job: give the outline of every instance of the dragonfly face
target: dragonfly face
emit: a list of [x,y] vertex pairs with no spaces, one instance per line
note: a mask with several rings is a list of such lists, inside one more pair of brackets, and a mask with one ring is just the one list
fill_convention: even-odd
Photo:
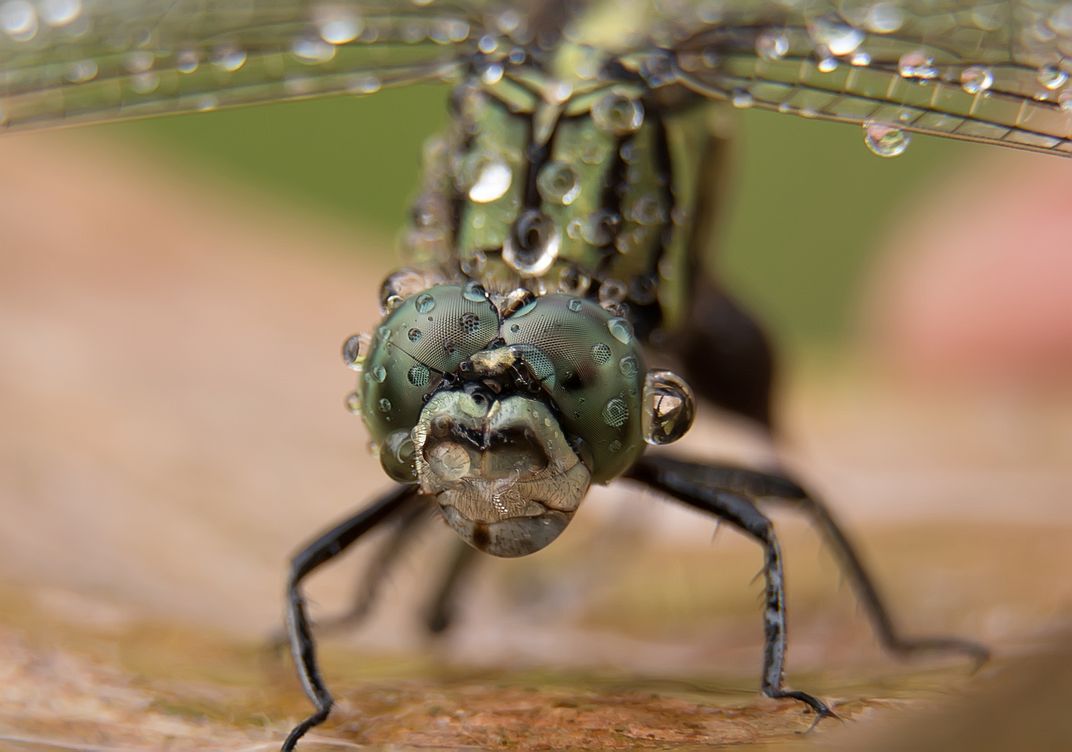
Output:
[[360,362],[360,394],[354,402],[379,449],[383,467],[397,481],[420,484],[421,490],[437,500],[449,525],[476,548],[500,556],[520,556],[540,549],[556,538],[569,522],[592,482],[605,483],[630,467],[647,443],[669,443],[684,434],[693,419],[692,397],[684,383],[664,371],[645,372],[643,355],[628,321],[583,298],[556,293],[538,297],[524,292],[496,299],[472,281],[464,286],[438,285],[405,300],[388,313],[367,345],[367,354],[350,354]]

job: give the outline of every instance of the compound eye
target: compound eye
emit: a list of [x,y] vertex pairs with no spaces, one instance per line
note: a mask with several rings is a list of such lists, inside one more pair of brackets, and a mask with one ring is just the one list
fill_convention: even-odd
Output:
[[671,443],[681,438],[691,427],[695,413],[695,403],[691,389],[681,378],[672,372],[664,370],[651,370],[646,374],[643,396],[642,428],[645,441],[652,445],[662,445]]

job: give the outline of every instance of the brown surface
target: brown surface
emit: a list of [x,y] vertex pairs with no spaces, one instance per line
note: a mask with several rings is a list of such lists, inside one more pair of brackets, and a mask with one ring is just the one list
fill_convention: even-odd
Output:
[[[184,180],[65,136],[6,138],[0,146],[0,341],[0,511],[0,748],[19,737],[111,749],[269,749],[307,707],[287,666],[265,658],[260,641],[278,622],[286,552],[385,484],[356,420],[340,407],[352,380],[336,354],[344,336],[372,323],[375,290],[384,269],[348,252],[362,243],[269,203],[237,202],[232,187]],[[756,697],[760,636],[754,547],[725,531],[710,545],[713,524],[618,487],[598,490],[573,528],[551,550],[517,562],[490,562],[481,572],[456,633],[442,645],[425,648],[412,619],[443,559],[445,536],[429,530],[385,588],[383,605],[356,645],[332,642],[325,663],[343,704],[320,738],[383,745],[541,749],[732,744],[770,740],[793,744],[808,721],[797,708]],[[1067,392],[931,392],[899,386],[858,368],[830,375],[829,366],[791,380],[785,399],[792,461],[824,491],[861,541],[903,622],[918,631],[955,631],[993,643],[1008,666],[1068,624],[1072,602],[1072,473],[1072,400]],[[910,701],[925,704],[974,684],[957,663],[925,663],[908,671],[882,659],[847,593],[837,590],[836,568],[803,526],[779,515],[787,552],[791,615],[790,682],[832,699],[844,715],[867,719]],[[341,606],[351,585],[352,563],[313,583],[320,614]],[[710,457],[738,450],[737,438],[705,423],[685,448]]]

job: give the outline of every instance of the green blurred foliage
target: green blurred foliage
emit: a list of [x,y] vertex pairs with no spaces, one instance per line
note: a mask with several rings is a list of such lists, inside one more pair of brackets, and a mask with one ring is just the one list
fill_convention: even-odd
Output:
[[[719,250],[718,267],[742,298],[757,309],[783,342],[796,348],[838,344],[850,327],[859,283],[884,234],[897,222],[897,210],[909,195],[926,191],[929,179],[980,147],[917,136],[906,153],[897,159],[880,159],[865,149],[860,128],[762,112],[744,112],[732,159],[733,180]],[[143,140],[175,156],[244,178],[259,187],[359,226],[392,235],[404,221],[418,176],[421,143],[446,122],[446,86],[420,86],[386,91],[364,98],[342,97],[153,120],[108,127],[113,136]]]

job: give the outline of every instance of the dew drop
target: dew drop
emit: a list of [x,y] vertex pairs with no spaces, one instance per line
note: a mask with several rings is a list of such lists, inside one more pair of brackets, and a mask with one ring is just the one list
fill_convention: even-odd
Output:
[[655,225],[665,222],[666,216],[663,207],[657,197],[653,195],[645,195],[638,198],[626,212],[626,216],[635,223],[646,226]]
[[503,247],[503,260],[512,268],[522,274],[536,276],[544,273],[549,269],[558,255],[561,242],[561,233],[551,218],[537,210],[527,210],[514,223]]
[[39,5],[41,18],[48,25],[54,27],[66,26],[76,20],[82,14],[82,0],[43,0]]
[[624,300],[626,296],[627,290],[626,286],[620,281],[615,279],[605,279],[601,284],[598,293],[598,301],[601,306],[605,308],[611,308],[620,305]]
[[592,119],[597,128],[614,135],[621,136],[636,132],[643,125],[644,115],[644,108],[640,101],[623,93],[611,91],[596,102],[592,109]]
[[237,47],[231,46],[225,46],[215,49],[212,59],[213,65],[224,72],[235,72],[241,69],[247,61],[247,55],[245,51]]
[[465,191],[470,199],[477,203],[489,203],[498,199],[507,193],[512,183],[513,173],[509,165],[501,158],[488,152],[478,151],[464,157],[458,170],[456,183],[459,189]]
[[410,342],[415,343],[419,342],[423,337],[423,332],[418,328],[414,327],[407,330],[407,338]]
[[568,309],[573,312],[580,312],[583,306],[583,302],[579,299],[574,298],[570,300],[567,305]]
[[755,45],[757,54],[764,60],[777,60],[782,58],[788,53],[789,47],[789,41],[787,35],[780,31],[768,29],[760,33],[757,37]]
[[591,284],[591,278],[577,267],[571,264],[563,265],[559,274],[558,291],[568,294],[581,296],[586,293]]
[[537,178],[537,187],[544,200],[552,203],[556,203],[567,206],[573,203],[580,194],[580,182],[577,174],[573,167],[563,162],[557,161],[550,161],[542,168]]
[[904,22],[904,11],[895,2],[877,2],[869,8],[866,18],[866,25],[871,31],[882,34],[890,34],[900,29]]
[[933,59],[921,50],[914,50],[902,54],[898,61],[898,72],[904,78],[909,79],[930,80],[938,77],[938,69],[934,66]]
[[631,343],[633,338],[632,328],[628,321],[623,318],[617,317],[609,320],[607,326],[610,333],[614,338],[623,344],[627,345]]
[[335,47],[331,44],[318,37],[300,37],[292,42],[291,52],[299,61],[310,64],[318,64],[327,62],[333,59],[336,53]]
[[366,334],[355,334],[346,339],[342,348],[342,355],[344,363],[347,367],[353,370],[360,370],[371,343],[371,338]]
[[863,32],[838,20],[826,18],[819,18],[808,24],[808,30],[811,37],[817,44],[829,50],[831,55],[839,57],[851,54],[861,45],[865,37]]
[[629,410],[625,401],[618,397],[614,397],[607,401],[602,410],[602,418],[607,425],[613,428],[619,428],[625,424],[629,417]]
[[356,15],[342,8],[332,7],[317,20],[317,27],[320,37],[326,42],[333,45],[344,44],[355,40],[362,30],[362,23]]
[[613,240],[620,222],[620,218],[617,214],[604,210],[600,210],[588,216],[583,226],[581,234],[584,241],[596,247],[606,246]]
[[1039,69],[1037,77],[1038,82],[1046,89],[1051,91],[1061,88],[1068,80],[1068,74],[1056,65],[1045,65]]
[[190,74],[194,72],[198,69],[200,62],[199,54],[195,51],[191,50],[182,50],[176,54],[175,68],[179,73],[186,74]]
[[428,368],[420,363],[411,367],[407,373],[407,380],[413,386],[419,388],[423,388],[428,385],[429,381],[430,373]]
[[731,96],[731,102],[734,107],[740,109],[746,109],[752,107],[754,103],[754,99],[751,93],[743,89],[735,89]]
[[368,373],[371,379],[379,383],[383,383],[386,379],[386,370],[383,366],[377,365]]
[[39,28],[37,13],[33,5],[26,0],[9,0],[0,4],[0,29],[12,39],[17,42],[24,42],[33,39]]
[[682,379],[672,372],[663,370],[652,370],[647,373],[643,392],[642,431],[646,442],[652,445],[664,445],[678,440],[688,431],[692,424],[695,414],[695,401],[690,388]]
[[635,357],[631,355],[623,356],[619,361],[619,372],[628,379],[635,377],[638,371],[638,365]]
[[377,76],[371,75],[362,75],[355,78],[349,87],[349,91],[358,95],[368,95],[378,93],[383,87],[383,83]]
[[86,59],[72,64],[68,69],[66,76],[67,80],[73,83],[84,83],[93,80],[98,74],[99,70],[96,62],[90,59]]
[[903,129],[887,124],[868,121],[864,123],[865,143],[869,150],[880,157],[895,157],[901,155],[907,148],[910,142],[910,137]]
[[416,311],[423,314],[431,312],[435,307],[436,303],[435,299],[430,293],[423,293],[418,296],[415,302]]
[[471,302],[485,302],[487,299],[487,293],[483,286],[478,283],[470,281],[464,285],[462,293],[463,298]]
[[381,398],[378,402],[378,407],[381,412],[386,414],[390,412],[392,408],[392,402],[387,398]]
[[604,343],[596,343],[591,349],[593,360],[599,365],[603,365],[609,361],[612,355],[610,347]]
[[994,81],[994,77],[990,69],[982,66],[969,66],[962,71],[960,77],[961,88],[966,92],[973,95],[990,89]]
[[504,68],[502,64],[494,63],[485,67],[481,75],[481,81],[486,85],[492,85],[499,82],[503,78],[504,72]]
[[360,414],[362,407],[360,392],[354,391],[346,395],[344,403],[347,410],[352,414]]
[[835,71],[838,67],[838,60],[834,57],[828,56],[819,60],[817,64],[817,69],[823,73],[829,73]]

